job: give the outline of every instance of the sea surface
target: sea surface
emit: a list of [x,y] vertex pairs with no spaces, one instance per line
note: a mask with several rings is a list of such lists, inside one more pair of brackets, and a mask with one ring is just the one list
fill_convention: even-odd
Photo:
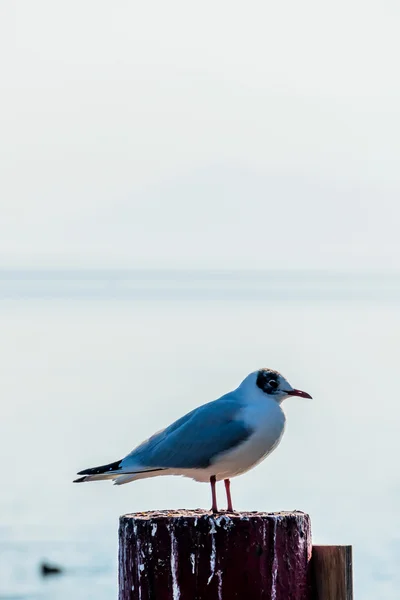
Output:
[[[0,599],[109,600],[117,599],[117,534],[119,514],[141,510],[210,507],[209,486],[180,478],[154,478],[115,488],[107,482],[78,485],[71,484],[77,470],[119,459],[143,439],[201,403],[209,401],[236,387],[249,372],[263,366],[279,369],[293,385],[312,394],[313,400],[290,398],[284,404],[288,425],[280,447],[257,468],[231,482],[236,510],[304,510],[311,515],[315,543],[354,544],[355,596],[361,600],[398,600],[400,596],[400,276],[394,274],[294,272],[58,271],[8,271],[0,272],[0,452],[2,472],[0,498]],[[63,566],[64,575],[43,579],[38,571],[42,559]],[[220,505],[226,500],[220,489]]]

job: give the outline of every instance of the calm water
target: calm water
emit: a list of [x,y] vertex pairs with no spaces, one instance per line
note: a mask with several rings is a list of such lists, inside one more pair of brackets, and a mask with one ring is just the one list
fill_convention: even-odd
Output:
[[[208,486],[179,478],[147,480],[116,488],[106,482],[75,486],[70,483],[77,470],[120,458],[142,439],[194,407],[235,387],[248,372],[264,365],[281,370],[293,385],[310,392],[315,400],[289,399],[284,406],[288,420],[286,433],[278,450],[256,469],[232,482],[233,497],[237,509],[283,510],[298,509],[311,513],[315,543],[353,543],[357,599],[370,600],[400,598],[400,533],[399,422],[400,278],[395,276],[292,273],[224,273],[195,275],[188,273],[14,273],[0,273],[0,396],[1,400],[0,449],[3,470],[0,500],[0,598],[80,599],[115,600],[118,515],[137,510],[210,506]],[[46,581],[40,579],[37,566],[44,557],[65,567],[66,575]]]

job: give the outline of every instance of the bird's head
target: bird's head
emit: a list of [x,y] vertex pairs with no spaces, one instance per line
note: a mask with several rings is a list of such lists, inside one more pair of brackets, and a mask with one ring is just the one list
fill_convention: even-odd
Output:
[[293,388],[285,378],[277,371],[267,368],[263,368],[255,372],[255,385],[263,392],[277,401],[280,402],[289,396],[297,396],[305,398],[312,398],[311,395],[306,392]]

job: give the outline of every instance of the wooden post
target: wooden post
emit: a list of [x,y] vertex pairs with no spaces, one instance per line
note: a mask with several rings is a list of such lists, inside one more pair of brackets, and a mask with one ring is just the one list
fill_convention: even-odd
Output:
[[214,515],[202,510],[188,511],[141,512],[120,517],[119,540],[119,600],[309,600],[309,563],[311,555],[311,533],[309,516],[301,512],[285,513],[223,513]]
[[313,600],[353,600],[352,567],[352,546],[313,546],[312,551],[312,576]]

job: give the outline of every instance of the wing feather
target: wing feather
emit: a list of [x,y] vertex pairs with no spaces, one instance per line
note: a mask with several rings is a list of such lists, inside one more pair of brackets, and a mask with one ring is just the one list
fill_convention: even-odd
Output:
[[216,457],[243,442],[252,434],[253,430],[244,423],[241,417],[241,410],[243,406],[236,398],[232,399],[232,394],[228,394],[217,400],[206,404],[192,411],[165,429],[157,433],[134,449],[121,463],[122,471],[126,472],[131,468],[136,466],[150,468],[170,469],[206,468],[212,464]]

